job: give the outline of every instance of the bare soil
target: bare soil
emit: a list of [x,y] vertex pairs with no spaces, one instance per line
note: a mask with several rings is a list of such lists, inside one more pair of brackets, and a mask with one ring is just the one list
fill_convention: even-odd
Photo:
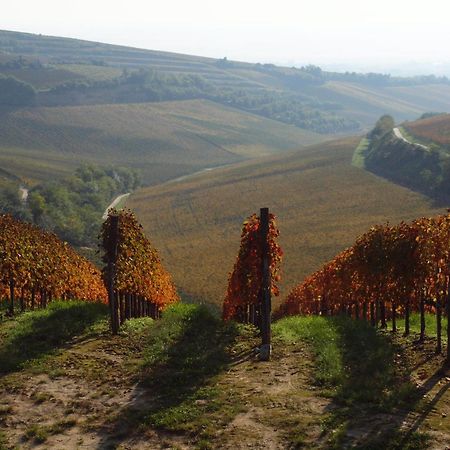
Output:
[[[418,358],[413,377],[423,398],[419,406],[413,410],[397,410],[389,413],[372,411],[361,406],[360,414],[348,421],[342,446],[335,447],[334,435],[339,431],[326,426],[328,421],[341,407],[311,382],[314,364],[308,348],[302,344],[275,346],[271,362],[258,362],[255,352],[235,353],[230,367],[210,382],[227,398],[231,399],[236,412],[224,423],[219,420],[201,426],[213,430],[206,439],[193,429],[182,432],[164,430],[119,418],[145,411],[155,398],[155,393],[142,386],[135,372],[140,356],[139,349],[121,345],[121,337],[113,338],[106,335],[96,339],[76,341],[41,365],[6,375],[0,381],[0,436],[0,448],[11,449],[215,449],[287,449],[364,448],[364,441],[388,429],[404,433],[425,432],[429,434],[429,448],[436,450],[450,449],[450,371],[437,370],[444,358],[433,354],[429,347],[411,348],[411,357]],[[209,400],[197,400],[200,404]]]

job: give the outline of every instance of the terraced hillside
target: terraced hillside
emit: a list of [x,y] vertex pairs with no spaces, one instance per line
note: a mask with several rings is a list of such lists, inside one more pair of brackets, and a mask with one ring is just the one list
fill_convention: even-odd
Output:
[[2,113],[0,123],[0,167],[5,170],[31,183],[71,172],[83,162],[118,165],[141,169],[144,184],[153,184],[210,167],[228,164],[254,157],[296,148],[323,140],[323,136],[204,100],[116,105],[99,105],[74,107],[30,108]]
[[176,183],[170,183],[141,190],[132,196],[128,204],[136,211],[148,234],[160,250],[178,286],[193,298],[207,300],[220,304],[226,287],[227,274],[231,269],[238,250],[241,224],[245,217],[266,205],[278,216],[281,233],[281,245],[286,250],[283,266],[282,294],[348,245],[372,225],[387,221],[396,222],[439,212],[427,198],[351,165],[352,155],[359,138],[349,138],[316,145],[288,155],[270,157],[254,162],[247,162],[195,176]]
[[[255,64],[233,61],[134,48],[72,39],[6,31],[0,31],[0,73],[11,74],[43,90],[69,81],[94,82],[118,79],[124,70],[151,69],[167,76],[196,76],[206,83],[207,89],[194,94],[203,98],[212,98],[223,104],[232,104],[236,107],[278,120],[325,133],[341,133],[371,126],[382,113],[392,114],[400,121],[412,119],[427,111],[450,111],[450,85],[448,80],[434,77],[396,78],[378,74],[344,74],[321,71],[318,67],[306,66],[301,69],[280,67],[270,64]],[[24,66],[18,70],[14,63]]]

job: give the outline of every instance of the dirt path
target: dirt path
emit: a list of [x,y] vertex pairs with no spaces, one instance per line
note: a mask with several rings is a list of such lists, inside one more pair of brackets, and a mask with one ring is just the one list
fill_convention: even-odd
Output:
[[[129,428],[122,429],[127,436],[121,436],[120,427],[112,419],[120,411],[124,411],[132,405],[134,412],[141,407],[145,409],[152,400],[152,393],[140,388],[137,382],[127,374],[125,368],[130,355],[117,353],[105,343],[93,341],[79,343],[64,352],[54,364],[59,368],[46,374],[20,372],[4,377],[0,392],[0,427],[6,434],[10,448],[17,446],[24,449],[100,449],[113,448],[120,444],[123,449],[157,449],[168,448],[191,449],[197,448],[187,435],[163,432],[150,428],[145,431],[130,432]],[[239,399],[239,408],[242,409],[226,427],[218,430],[212,448],[235,449],[285,449],[299,429],[308,430],[300,438],[316,441],[320,434],[319,420],[331,401],[317,396],[314,389],[307,387],[312,364],[303,364],[303,368],[299,370],[300,363],[310,357],[302,350],[292,348],[275,354],[272,362],[260,363],[253,357],[242,360],[238,357],[229,370],[222,375],[217,382],[216,388],[232,393]]]
[[108,216],[108,211],[111,209],[116,207],[120,202],[128,197],[131,193],[127,193],[117,196],[105,210],[102,217],[102,220],[106,220],[106,219]]
[[227,164],[208,168],[205,168],[198,171],[169,180],[163,183],[163,185],[181,182],[195,177],[199,175],[219,169],[223,168],[230,167],[236,164],[237,163],[229,163],[231,164]]
[[318,396],[316,390],[311,384],[312,371],[311,356],[304,347],[299,349],[292,346],[284,349],[279,348],[273,356],[272,361],[265,363],[250,361],[230,369],[222,382],[241,391],[247,410],[237,415],[231,423],[223,430],[223,439],[221,448],[232,449],[259,449],[282,450],[290,447],[292,443],[296,442],[308,445],[320,441],[321,428],[319,424],[327,410],[331,405],[331,400]]
[[397,127],[393,129],[394,135],[399,139],[409,144],[414,145],[421,148],[425,150],[429,150],[430,149],[426,146],[418,143],[412,142],[405,138],[401,132],[401,130]]
[[21,187],[19,189],[19,194],[21,201],[25,203],[26,202],[28,198],[29,190],[27,188]]
[[[311,381],[315,365],[307,346],[301,343],[290,345],[276,344],[271,362],[258,362],[254,353],[234,354],[232,365],[214,381],[212,388],[224,393],[224,397],[232,400],[223,406],[224,415],[233,409],[232,419],[223,425],[204,423],[215,431],[206,447],[199,447],[198,441],[189,430],[182,432],[171,432],[148,426],[136,425],[132,418],[141,412],[145,412],[155,399],[154,391],[143,388],[135,376],[139,355],[128,345],[120,347],[120,338],[105,337],[75,342],[46,363],[45,367],[13,373],[0,378],[0,449],[16,449],[135,449],[195,449],[202,448],[238,450],[248,449],[281,450],[298,448],[319,449],[331,448],[332,432],[324,430],[324,424],[339,407]],[[391,428],[413,433],[418,430],[428,432],[432,439],[430,449],[435,450],[450,449],[450,373],[440,372],[431,377],[427,376],[433,367],[426,357],[414,375],[417,386],[423,389],[423,407],[414,413],[400,410],[384,413],[361,409],[345,432],[348,444],[363,444],[368,437]]]

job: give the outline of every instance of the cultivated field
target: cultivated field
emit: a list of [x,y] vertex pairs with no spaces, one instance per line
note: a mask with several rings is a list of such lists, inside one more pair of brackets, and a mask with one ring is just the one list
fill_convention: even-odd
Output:
[[404,128],[415,137],[426,142],[434,142],[443,145],[450,145],[450,114],[443,114],[412,122],[408,122],[402,125]]
[[282,293],[287,294],[288,290],[344,248],[351,245],[357,236],[376,223],[394,222],[442,212],[427,198],[351,165],[353,152],[361,138],[348,138],[314,146],[288,155],[266,158],[256,162],[248,162],[202,174],[179,182],[143,189],[131,196],[128,205],[136,211],[150,238],[161,253],[177,284],[183,292],[197,299],[220,304],[226,287],[227,274],[231,269],[238,250],[242,220],[266,205],[277,215],[281,234],[280,241],[284,250]]
[[254,157],[284,151],[324,140],[323,136],[204,100],[118,105],[101,105],[72,107],[32,108],[2,113],[0,123],[0,167],[30,182],[34,182],[69,173],[83,163],[110,164],[141,169],[144,184],[154,184],[209,167],[228,164]]
[[155,70],[161,73],[171,75],[187,74],[200,76],[218,91],[225,92],[229,89],[239,91],[239,96],[254,95],[263,92],[267,95],[274,93],[284,93],[299,95],[304,103],[321,112],[330,112],[344,119],[355,119],[365,128],[371,127],[381,114],[392,114],[397,121],[412,120],[428,111],[450,111],[450,86],[446,84],[435,84],[431,81],[410,85],[369,85],[363,82],[348,80],[344,81],[335,77],[321,84],[315,85],[292,85],[291,78],[297,77],[299,71],[294,68],[259,65],[255,64],[135,48],[58,37],[46,36],[0,30],[0,63],[13,55],[20,55],[28,60],[38,60],[49,65],[37,70],[31,69],[15,71],[14,75],[35,85],[39,89],[72,80],[106,80],[119,76],[124,68],[131,70],[142,68]]

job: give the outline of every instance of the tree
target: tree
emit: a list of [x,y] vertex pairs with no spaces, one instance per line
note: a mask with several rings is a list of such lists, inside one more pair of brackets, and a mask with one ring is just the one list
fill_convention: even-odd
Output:
[[28,204],[30,208],[33,218],[34,223],[39,224],[41,221],[42,217],[46,210],[46,202],[44,197],[38,192],[31,192],[28,197]]
[[374,128],[368,135],[369,138],[373,140],[378,140],[384,137],[386,134],[391,132],[395,126],[395,122],[392,116],[388,115],[382,115],[376,123]]
[[36,93],[32,86],[13,77],[9,76],[7,77],[0,75],[0,106],[28,106],[33,105],[35,101]]

